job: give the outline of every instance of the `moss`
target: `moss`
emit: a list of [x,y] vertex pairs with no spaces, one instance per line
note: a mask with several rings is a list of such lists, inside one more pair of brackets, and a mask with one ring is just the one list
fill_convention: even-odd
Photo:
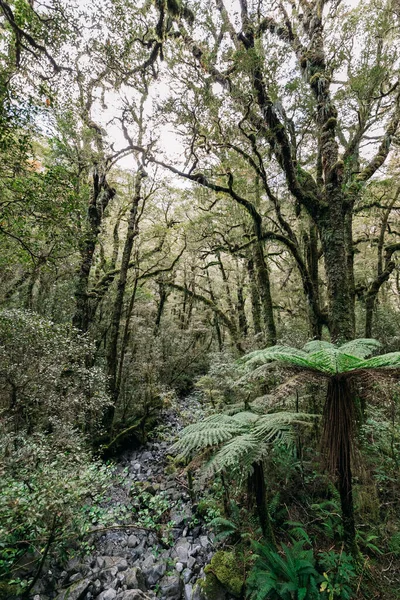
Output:
[[11,600],[15,599],[15,600],[19,597],[22,592],[21,588],[19,586],[15,585],[11,585],[5,582],[0,582],[0,600]]
[[225,598],[226,592],[223,587],[212,573],[208,573],[205,579],[198,580],[197,585],[201,591],[200,597],[209,600],[221,600]]
[[337,119],[334,117],[330,117],[325,123],[323,128],[325,129],[323,130],[331,130],[336,128],[337,124]]
[[243,572],[238,561],[238,557],[234,552],[218,551],[213,557],[209,565],[205,566],[206,580],[211,575],[213,575],[223,587],[229,593],[237,598],[241,598],[244,583],[243,576]]

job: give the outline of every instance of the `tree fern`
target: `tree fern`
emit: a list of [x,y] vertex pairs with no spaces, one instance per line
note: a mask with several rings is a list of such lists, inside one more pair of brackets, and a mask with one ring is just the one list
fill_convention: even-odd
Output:
[[[340,346],[324,341],[310,341],[302,350],[283,346],[275,346],[252,352],[242,358],[241,362],[260,372],[264,365],[276,362],[283,363],[309,377],[324,377],[328,381],[326,401],[324,411],[323,448],[326,458],[326,464],[332,474],[336,475],[341,501],[344,535],[348,549],[358,558],[352,491],[352,472],[351,465],[356,427],[356,414],[352,384],[359,376],[367,377],[369,372],[375,377],[391,375],[394,370],[400,370],[400,352],[393,352],[379,356],[369,357],[373,352],[379,349],[380,343],[375,339],[363,338],[346,342]],[[258,438],[257,427],[259,428],[259,435],[265,442],[273,440],[274,434],[269,427],[268,414],[265,418],[266,430],[262,430],[263,420],[257,421],[253,432]],[[287,429],[281,420],[281,435]],[[286,392],[291,393],[291,385]]]

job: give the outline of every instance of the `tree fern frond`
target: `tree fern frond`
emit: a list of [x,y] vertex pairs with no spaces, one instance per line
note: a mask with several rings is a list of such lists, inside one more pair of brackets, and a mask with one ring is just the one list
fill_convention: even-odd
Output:
[[374,351],[379,349],[381,347],[381,343],[377,340],[372,338],[358,338],[345,343],[339,347],[339,351],[342,353],[351,355],[361,359],[364,359],[371,355]]
[[229,440],[234,436],[246,429],[244,425],[232,417],[222,414],[218,414],[207,418],[200,422],[189,425],[180,433],[180,437],[171,449],[179,452],[186,456],[193,452],[209,447],[218,445]]
[[264,363],[268,361],[280,361],[299,367],[308,368],[312,368],[309,363],[309,355],[305,351],[285,346],[277,345],[252,352],[246,355],[239,360],[250,365],[255,365]]
[[367,359],[362,362],[359,368],[362,369],[375,369],[388,367],[389,368],[400,368],[400,352],[392,352]]
[[241,411],[243,412],[236,413],[233,417],[234,419],[244,426],[247,426],[252,424],[257,421],[260,417],[259,415],[254,413],[255,412],[247,411]]
[[236,403],[228,405],[227,406],[223,408],[223,414],[227,415],[232,416],[236,414],[245,410],[245,401],[241,401]]
[[225,444],[206,465],[203,472],[205,477],[213,475],[222,470],[240,468],[240,473],[245,474],[251,472],[253,463],[260,461],[265,453],[266,448],[253,433],[245,433],[234,438]]
[[334,344],[331,343],[326,341],[318,340],[312,340],[304,345],[303,348],[306,352],[311,353],[312,353],[327,349],[333,349],[335,348]]
[[343,353],[338,349],[333,347],[333,348],[327,348],[313,353],[309,355],[309,361],[313,368],[330,376],[338,373],[345,372],[351,369],[359,368],[359,367],[363,360],[355,356],[353,356]]
[[292,413],[280,412],[276,413],[268,414],[258,419],[258,420],[253,430],[254,435],[265,443],[270,443],[274,441],[278,441],[282,436],[284,432],[288,433],[293,425],[309,425],[317,416],[306,413]]

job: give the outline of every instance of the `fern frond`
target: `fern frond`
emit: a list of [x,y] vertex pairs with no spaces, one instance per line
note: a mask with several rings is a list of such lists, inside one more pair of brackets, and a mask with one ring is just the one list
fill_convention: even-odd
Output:
[[367,369],[390,368],[396,368],[400,367],[400,352],[393,352],[370,358],[363,361],[359,368],[362,369]]
[[181,452],[185,457],[194,451],[198,451],[205,448],[218,445],[229,440],[235,435],[239,434],[245,430],[245,426],[233,417],[222,414],[213,415],[197,423],[192,424],[183,429],[178,440],[171,448],[171,450]]
[[245,433],[234,438],[225,444],[206,465],[203,472],[204,476],[207,477],[223,470],[234,469],[240,468],[240,473],[245,474],[251,472],[253,463],[260,462],[266,450],[266,448],[253,433]]
[[312,368],[309,363],[309,355],[305,351],[290,347],[278,345],[270,347],[260,350],[254,351],[246,355],[239,360],[250,365],[262,364],[269,361],[281,361],[298,367],[307,368]]
[[293,425],[310,425],[312,421],[316,418],[316,415],[311,415],[307,413],[292,413],[280,412],[265,415],[258,420],[253,430],[252,431],[257,438],[264,443],[271,443],[282,439],[283,434],[287,435],[287,440],[289,439],[288,435]]
[[319,340],[312,340],[304,345],[303,348],[306,352],[311,353],[318,352],[327,349],[333,349],[335,348],[334,344],[330,343],[330,342]]
[[260,418],[259,415],[254,413],[255,412],[247,411],[243,411],[239,413],[236,413],[233,417],[236,421],[244,426],[246,426],[250,425],[254,423]]
[[351,355],[361,359],[364,359],[371,355],[374,351],[379,349],[381,347],[381,343],[377,340],[372,338],[359,338],[354,340],[349,341],[339,347],[339,351],[342,353]]

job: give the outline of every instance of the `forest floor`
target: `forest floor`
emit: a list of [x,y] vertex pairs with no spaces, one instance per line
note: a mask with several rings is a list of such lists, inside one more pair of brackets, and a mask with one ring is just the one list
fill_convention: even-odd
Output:
[[[186,476],[174,463],[175,458],[168,453],[179,429],[195,418],[201,416],[203,412],[198,401],[191,397],[184,399],[184,407],[172,406],[161,415],[161,427],[156,428],[154,440],[137,449],[125,450],[116,463],[116,473],[107,503],[114,508],[120,506],[125,510],[125,517],[116,528],[110,527],[92,536],[90,556],[82,557],[77,556],[69,560],[62,572],[51,571],[44,576],[35,591],[35,600],[45,600],[56,595],[57,600],[142,600],[157,596],[163,599],[175,600],[196,598],[198,594],[195,587],[196,580],[204,576],[204,567],[211,559],[214,553],[213,536],[195,514],[195,505],[191,502]],[[141,525],[138,527],[125,527],[127,522]],[[55,588],[56,594],[48,589]]]

